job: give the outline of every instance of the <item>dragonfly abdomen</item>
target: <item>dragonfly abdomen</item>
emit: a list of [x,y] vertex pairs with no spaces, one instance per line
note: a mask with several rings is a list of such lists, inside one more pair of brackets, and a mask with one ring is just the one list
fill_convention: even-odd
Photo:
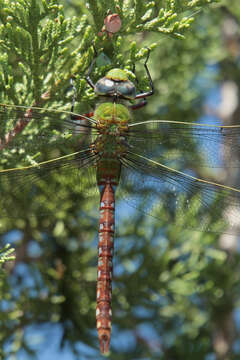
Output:
[[114,244],[115,209],[115,190],[114,190],[116,183],[107,178],[105,185],[100,185],[101,196],[100,203],[99,239],[98,252],[97,292],[97,301],[96,314],[98,335],[100,343],[101,352],[105,353],[108,352],[111,333],[111,326],[112,312],[111,308],[112,286],[112,273],[113,267],[112,263]]

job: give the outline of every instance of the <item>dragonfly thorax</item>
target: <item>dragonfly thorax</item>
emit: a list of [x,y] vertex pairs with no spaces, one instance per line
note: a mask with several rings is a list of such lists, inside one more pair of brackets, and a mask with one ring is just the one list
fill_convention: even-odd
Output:
[[121,165],[119,159],[127,150],[127,144],[125,140],[125,136],[128,131],[128,124],[131,118],[129,108],[120,103],[110,102],[99,104],[94,113],[94,117],[97,122],[97,126],[99,133],[93,145],[93,152],[99,155],[100,157],[97,168],[97,181],[99,185],[107,179],[111,179],[116,185],[118,183],[120,174]]
[[104,78],[101,78],[96,84],[94,90],[97,95],[104,96],[109,96],[117,98],[122,98],[131,100],[135,99],[136,95],[136,89],[134,84],[129,80],[125,71],[121,69],[116,68],[109,71]]
[[109,102],[107,103],[103,103],[99,105],[96,109],[94,113],[94,117],[97,121],[97,126],[100,132],[111,133],[118,135],[128,130],[128,124],[131,118],[130,112],[128,108],[122,104],[113,102]]

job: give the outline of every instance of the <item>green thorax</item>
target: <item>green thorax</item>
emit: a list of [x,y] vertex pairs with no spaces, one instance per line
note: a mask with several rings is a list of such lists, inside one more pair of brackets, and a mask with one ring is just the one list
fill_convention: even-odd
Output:
[[106,131],[110,131],[111,129],[115,129],[119,131],[125,131],[127,130],[127,126],[131,118],[131,115],[128,108],[122,104],[113,102],[107,102],[99,105],[96,109],[94,113],[94,118],[97,122],[97,127],[100,129],[105,129]]
[[128,124],[130,120],[130,113],[128,108],[121,104],[113,102],[106,103],[103,103],[97,107],[94,114],[94,118],[97,122],[97,127],[100,134],[95,141],[95,149],[100,156],[97,166],[97,180],[98,184],[103,184],[106,179],[110,179],[117,184],[119,180],[121,167],[119,158],[126,150],[126,144],[124,140],[124,136],[128,130]]

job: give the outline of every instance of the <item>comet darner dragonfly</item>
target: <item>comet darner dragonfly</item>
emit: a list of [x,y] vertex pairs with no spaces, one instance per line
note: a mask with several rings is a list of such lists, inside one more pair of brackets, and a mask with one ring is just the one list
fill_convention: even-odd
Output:
[[[41,213],[41,196],[34,200],[35,188],[41,189],[41,181],[53,173],[65,174],[71,183],[80,183],[87,175],[87,169],[91,169],[95,173],[95,177],[89,177],[89,188],[94,182],[100,191],[100,210],[97,285],[97,306],[96,310],[97,326],[101,352],[106,353],[109,348],[111,329],[111,300],[112,264],[114,241],[114,226],[115,193],[122,199],[126,198],[136,207],[141,206],[141,210],[151,214],[156,204],[160,208],[166,206],[170,209],[173,222],[176,214],[183,217],[186,212],[190,213],[197,228],[203,231],[224,231],[234,234],[238,229],[238,224],[240,197],[240,190],[208,180],[197,178],[195,169],[202,166],[208,167],[222,167],[222,149],[225,155],[239,150],[240,142],[240,126],[214,126],[203,124],[161,120],[133,121],[131,110],[139,109],[146,104],[146,97],[153,94],[153,85],[146,61],[144,65],[149,81],[150,91],[136,94],[136,87],[127,77],[126,72],[120,69],[112,69],[94,85],[90,77],[95,60],[91,64],[87,79],[88,83],[94,90],[97,96],[105,99],[92,114],[84,115],[44,109],[1,104],[0,108],[2,160],[5,155],[7,164],[10,149],[21,158],[21,150],[26,146],[32,155],[41,152],[48,156],[47,160],[15,168],[1,169],[0,174],[0,182],[1,192],[9,190],[16,197],[23,192],[31,192],[33,201],[37,201],[37,207]],[[1,214],[9,207],[8,199],[2,196],[0,202]],[[139,100],[137,104],[127,105],[128,100]],[[56,158],[56,150],[63,152]],[[207,156],[202,154],[202,143]],[[238,167],[239,163],[235,162],[233,166]],[[172,151],[166,150],[170,146]]]

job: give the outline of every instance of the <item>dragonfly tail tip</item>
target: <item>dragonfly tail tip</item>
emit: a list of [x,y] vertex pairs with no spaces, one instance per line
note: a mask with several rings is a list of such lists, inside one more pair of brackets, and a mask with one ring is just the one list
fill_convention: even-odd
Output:
[[100,342],[100,350],[102,354],[105,354],[109,352],[110,338],[111,337],[106,334],[103,334],[99,340]]

